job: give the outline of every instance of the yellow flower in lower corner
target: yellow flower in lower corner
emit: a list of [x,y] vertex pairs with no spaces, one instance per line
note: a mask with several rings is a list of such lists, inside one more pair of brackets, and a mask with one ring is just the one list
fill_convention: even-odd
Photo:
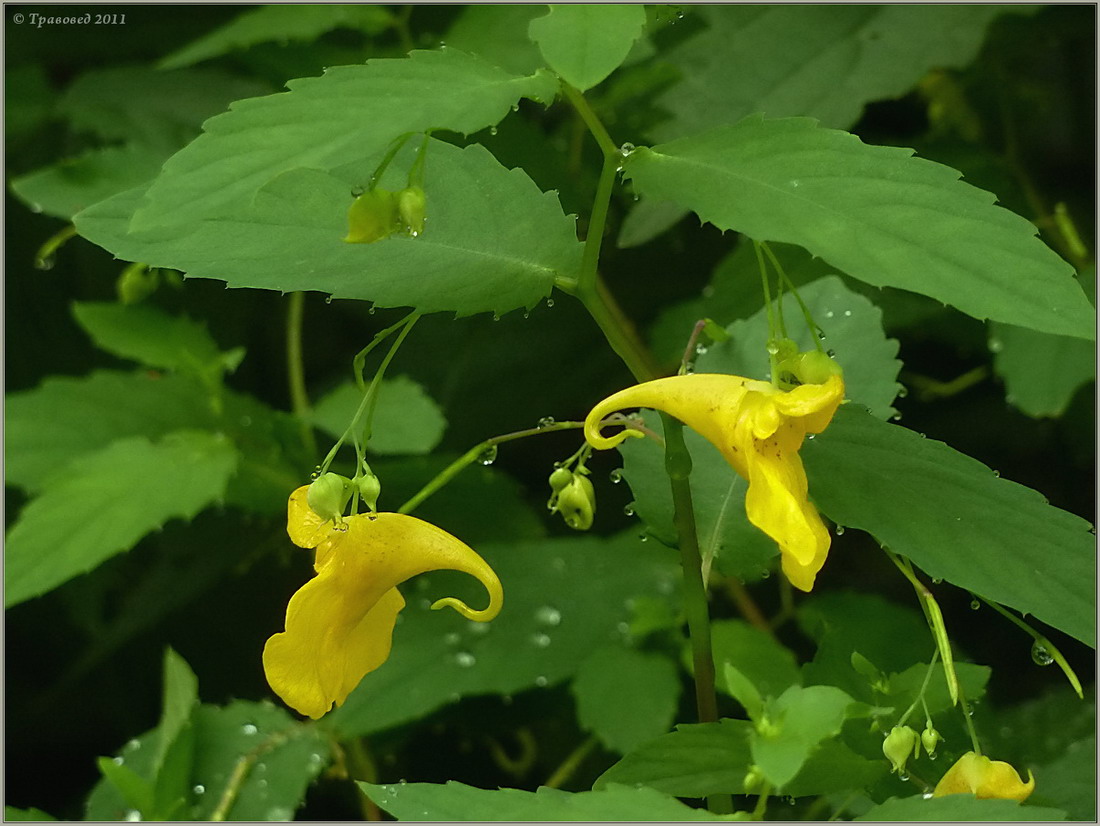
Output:
[[844,395],[844,383],[838,368],[820,383],[807,383],[785,392],[769,383],[726,374],[691,374],[654,380],[625,389],[600,402],[586,417],[585,436],[596,449],[610,449],[638,431],[625,430],[605,438],[600,432],[600,422],[612,412],[631,407],[650,407],[676,417],[715,445],[737,473],[747,480],[746,510],[749,521],[777,542],[781,551],[783,572],[794,586],[809,592],[826,557],[832,539],[815,507],[808,500],[808,481],[798,452],[806,435],[820,433],[830,422]]
[[994,760],[971,751],[964,754],[944,775],[934,789],[933,796],[937,797],[970,792],[980,799],[1008,799],[1022,802],[1030,796],[1035,786],[1034,777],[1030,770],[1028,782],[1024,783],[1017,771],[1008,763]]
[[415,517],[394,513],[358,514],[336,522],[325,522],[308,507],[306,485],[292,492],[288,505],[288,533],[297,546],[316,549],[314,566],[317,574],[293,595],[287,607],[286,630],[269,638],[262,656],[268,683],[289,706],[316,720],[336,705],[340,706],[365,675],[380,666],[389,656],[396,616],[406,603],[395,586],[416,575],[433,570],[455,570],[470,574],[484,584],[490,599],[488,607],[478,612],[452,596],[437,601],[431,608],[451,607],[468,619],[487,623],[498,615],[503,603],[503,591],[496,573],[476,552],[445,531]]

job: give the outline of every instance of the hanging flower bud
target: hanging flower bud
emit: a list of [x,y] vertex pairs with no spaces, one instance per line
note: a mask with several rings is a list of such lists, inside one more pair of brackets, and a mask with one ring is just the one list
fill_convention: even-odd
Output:
[[943,737],[932,725],[930,720],[926,722],[926,727],[921,734],[921,742],[928,756],[934,758],[936,749],[939,743],[943,741]]
[[377,476],[372,472],[358,479],[358,488],[359,496],[370,511],[373,512],[377,510],[377,501],[380,494],[381,485]]
[[552,491],[551,496],[547,504],[547,508],[553,513],[558,512],[558,503],[561,492],[572,483],[574,476],[573,472],[565,467],[558,467],[549,475],[548,482]]
[[351,205],[348,212],[349,231],[344,241],[350,243],[371,243],[384,239],[399,229],[401,220],[399,213],[397,195],[386,190],[376,189],[361,194]]
[[325,521],[341,519],[352,488],[350,481],[344,477],[331,472],[327,472],[314,481],[309,487],[307,493],[307,502],[311,510]]
[[145,264],[135,263],[126,267],[119,276],[116,282],[116,292],[120,303],[127,305],[139,303],[157,290],[160,279],[158,270],[148,268]]
[[746,794],[756,794],[763,786],[765,782],[765,778],[759,767],[755,764],[750,766],[744,777],[743,784],[743,792]]
[[557,509],[562,515],[566,524],[570,527],[577,530],[587,530],[592,526],[596,506],[594,489],[590,480],[584,475],[577,473],[569,484],[558,494]]
[[426,197],[423,189],[418,186],[410,186],[398,192],[396,196],[399,217],[403,227],[403,231],[415,237],[419,236],[424,231],[426,206]]
[[891,763],[895,773],[903,774],[907,762],[911,754],[915,759],[919,752],[920,741],[916,732],[910,726],[894,726],[883,742],[883,753]]

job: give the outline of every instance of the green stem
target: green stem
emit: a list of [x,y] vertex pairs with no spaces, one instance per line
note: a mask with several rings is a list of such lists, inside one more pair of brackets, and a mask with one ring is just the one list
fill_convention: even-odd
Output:
[[[793,282],[785,272],[775,254],[766,242],[760,242],[760,245],[775,269],[779,277],[781,283],[785,283],[799,305],[805,319],[807,326],[814,338],[814,343],[817,350],[823,351],[820,341],[821,330],[813,320],[811,312],[799,294]],[[780,303],[780,313],[782,308]]]
[[1033,629],[1025,622],[998,604],[978,595],[979,599],[1023,630],[1032,637],[1035,643],[1045,648],[1053,659],[1059,666],[1071,684],[1078,697],[1083,699],[1083,689],[1077,676],[1058,648],[1046,637]]
[[397,338],[385,357],[370,384],[367,388],[352,420],[340,438],[333,446],[321,464],[320,474],[326,471],[342,445],[354,433],[364,413],[370,410],[365,428],[366,435],[369,440],[370,418],[373,414],[373,403],[378,384],[400,345],[419,317],[418,313],[414,312],[401,321],[377,334],[370,344],[356,356],[353,363],[358,383],[362,386],[363,382],[361,371],[366,355],[397,328],[402,328]]
[[771,793],[772,789],[770,784],[765,784],[750,818],[755,821],[763,821],[766,812],[767,803]]
[[[698,719],[700,723],[717,722],[718,718],[715,684],[715,671],[712,651],[707,594],[702,575],[702,567],[690,483],[692,460],[683,438],[683,424],[672,416],[661,413],[665,436],[665,469],[669,477],[674,505],[674,523],[677,530],[683,577],[683,595],[692,650]],[[708,796],[708,808],[717,813],[729,813],[733,811],[731,795],[724,794]]]
[[[352,780],[360,780],[373,784],[378,782],[378,776],[376,766],[370,755],[363,738],[352,738],[344,744],[348,758],[348,762]],[[360,810],[365,821],[379,821],[383,819],[382,814],[376,805],[362,790],[357,783],[353,783],[359,800]]]
[[498,445],[530,436],[566,430],[583,428],[584,422],[557,422],[550,424],[489,438],[479,443],[449,465],[399,508],[397,513],[408,514],[448,483],[461,471]]
[[[630,327],[598,278],[598,262],[612,189],[623,159],[620,150],[580,92],[565,84],[564,94],[588,126],[605,157],[594,200],[575,294],[599,326],[612,348],[622,359],[638,382],[656,378],[659,372],[647,350],[629,331]],[[690,483],[691,459],[683,439],[683,424],[662,413],[665,435],[665,457],[674,503],[674,522],[679,535],[684,583],[684,597],[693,653],[697,706],[700,723],[718,720],[706,588],[702,578],[702,567]],[[708,809],[722,813],[732,812],[732,798],[727,794],[708,797]]]
[[973,712],[967,700],[964,692],[961,686],[959,688],[959,702],[963,719],[972,743],[973,751],[978,755],[982,755],[980,744],[972,718]]
[[592,750],[599,744],[596,736],[590,736],[569,754],[543,785],[547,787],[556,789],[569,779]]
[[40,247],[35,256],[34,264],[37,269],[45,270],[52,267],[56,251],[77,233],[75,225],[69,224],[51,237]]
[[596,140],[605,156],[620,156],[620,149],[590,106],[580,91],[563,82],[563,91],[566,97],[584,121]]
[[317,455],[317,444],[311,423],[312,413],[305,383],[303,361],[302,338],[304,307],[304,292],[292,292],[290,296],[287,310],[286,331],[286,351],[289,389],[292,407],[292,411],[298,420],[302,441],[311,458]]
[[931,678],[934,668],[939,656],[938,647],[932,657],[916,699],[897,721],[896,725],[900,726],[905,724],[912,712],[916,710],[917,706],[924,703],[924,696]]

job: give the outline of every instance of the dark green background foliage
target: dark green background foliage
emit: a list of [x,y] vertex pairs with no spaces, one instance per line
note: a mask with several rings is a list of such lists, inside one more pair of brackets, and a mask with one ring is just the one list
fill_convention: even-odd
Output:
[[[207,818],[241,754],[256,760],[230,819],[348,819],[382,811],[400,819],[710,819],[697,797],[738,790],[753,761],[790,797],[772,816],[960,819],[1095,818],[1093,666],[1093,584],[1095,364],[1089,307],[1052,311],[1053,295],[1094,297],[1095,261],[1052,216],[1067,214],[1085,237],[1095,223],[1093,6],[575,6],[253,6],[216,6],[6,7],[6,709],[9,818],[118,818],[143,802],[160,816]],[[381,392],[370,461],[383,482],[382,509],[394,509],[473,444],[550,418],[578,421],[597,400],[632,381],[591,318],[553,279],[575,276],[602,159],[545,65],[580,88],[616,140],[654,148],[628,153],[612,203],[599,271],[666,373],[674,372],[695,320],[710,316],[734,336],[700,354],[699,369],[763,377],[765,324],[751,235],[769,242],[818,317],[848,374],[851,405],[804,454],[813,497],[840,530],[817,586],[769,636],[742,621],[741,582],[767,617],[785,611],[772,546],[738,514],[743,488],[714,450],[689,433],[700,529],[718,581],[711,594],[722,717],[743,718],[757,700],[804,723],[765,743],[742,718],[695,726],[667,483],[649,441],[591,459],[599,504],[594,530],[580,538],[545,510],[549,469],[579,446],[575,430],[506,444],[491,467],[471,466],[416,512],[474,545],[502,575],[508,607],[488,631],[424,609],[442,591],[479,598],[461,578],[435,573],[409,583],[392,659],[319,726],[304,726],[272,702],[259,657],[310,565],[285,537],[285,498],[316,466],[291,409],[286,349],[287,292],[304,292],[303,366],[322,454],[356,406],[350,359],[409,304],[428,312],[399,352]],[[1034,810],[970,801],[921,810],[920,787],[888,775],[868,719],[875,705],[909,705],[933,648],[910,589],[878,546],[883,543],[944,583],[936,589],[989,752],[1039,776]],[[366,246],[338,244],[351,191],[368,177],[395,131],[437,129],[428,156],[428,234]],[[1084,702],[1029,656],[1030,639],[988,608],[973,611],[968,586],[1028,614],[1086,680]],[[249,172],[265,146],[249,128],[289,110],[303,120],[332,119],[323,146],[307,131]],[[941,684],[928,696],[949,756],[913,770],[929,782],[966,746]],[[854,167],[909,192],[913,233],[903,238]],[[128,260],[157,265],[141,305],[116,305],[116,284]],[[27,17],[60,12],[126,16],[117,25],[29,25]],[[397,96],[379,118],[342,103],[341,90]],[[888,704],[851,665],[854,650],[885,675],[893,693]],[[36,265],[36,251],[75,217],[80,234]],[[591,736],[562,789],[535,792]],[[992,199],[899,149],[952,168],[1016,216],[988,211]],[[817,220],[832,209],[867,242],[863,247]],[[1047,578],[1034,567],[1066,547],[1076,555]],[[433,202],[464,205],[431,221]],[[939,519],[959,502],[962,525]],[[207,162],[233,157],[228,177]]]

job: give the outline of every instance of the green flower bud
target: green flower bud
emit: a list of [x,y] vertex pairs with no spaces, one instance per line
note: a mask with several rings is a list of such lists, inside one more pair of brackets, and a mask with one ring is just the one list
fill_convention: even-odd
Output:
[[381,485],[377,476],[371,473],[358,479],[358,490],[360,497],[371,512],[377,511],[377,501],[380,494]]
[[743,792],[746,794],[752,794],[756,793],[763,787],[765,780],[764,776],[759,767],[755,764],[750,766],[744,777],[743,784]]
[[344,477],[331,472],[327,472],[314,481],[309,487],[307,494],[307,501],[311,510],[326,521],[340,519],[350,495],[351,489],[351,482]]
[[911,753],[914,758],[919,754],[920,741],[916,732],[910,726],[894,726],[884,741],[882,749],[884,754],[891,763],[894,773],[903,774],[905,767]]
[[841,366],[826,354],[817,350],[799,354],[796,359],[789,360],[789,370],[804,384],[822,384],[835,375],[842,375]]
[[371,243],[384,239],[400,228],[401,220],[398,209],[398,199],[394,193],[379,188],[362,194],[350,206],[348,213],[349,232],[343,240],[349,243]]
[[940,734],[932,725],[930,720],[926,722],[926,727],[920,736],[921,742],[925,750],[929,757],[934,757],[938,743],[942,742],[944,738]]
[[139,262],[126,267],[119,276],[116,282],[116,293],[121,304],[127,305],[139,303],[156,291],[160,280],[158,271],[147,267]]
[[418,186],[411,186],[398,192],[396,196],[399,217],[403,227],[403,231],[415,237],[419,236],[424,231],[426,206],[426,197],[422,188]]
[[570,527],[577,530],[588,530],[592,525],[596,507],[594,490],[590,481],[585,475],[575,474],[572,480],[558,495],[557,510],[561,512],[566,524]]
[[573,481],[574,475],[568,468],[560,467],[554,470],[550,475],[548,481],[551,488],[554,493],[559,493]]

